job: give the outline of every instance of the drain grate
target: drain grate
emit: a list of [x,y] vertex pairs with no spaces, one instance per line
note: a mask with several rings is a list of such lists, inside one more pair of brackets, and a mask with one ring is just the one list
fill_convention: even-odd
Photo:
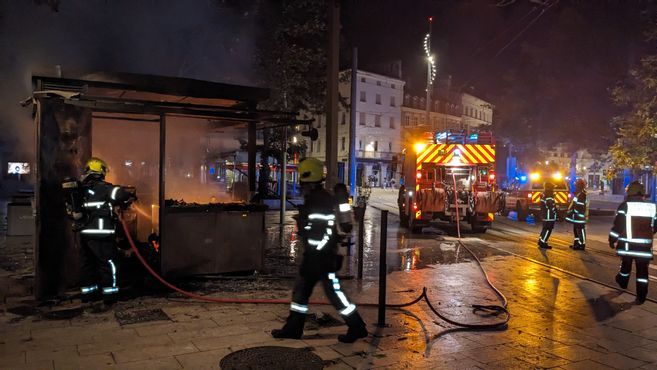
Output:
[[234,352],[226,356],[221,360],[219,365],[222,370],[242,370],[246,369],[253,370],[321,370],[324,366],[323,360],[308,348],[292,348],[276,346],[265,346],[250,348]]
[[120,325],[124,325],[140,323],[154,321],[169,321],[170,319],[165,312],[160,309],[147,309],[145,310],[136,310],[132,311],[128,310],[122,311],[115,311],[115,317]]

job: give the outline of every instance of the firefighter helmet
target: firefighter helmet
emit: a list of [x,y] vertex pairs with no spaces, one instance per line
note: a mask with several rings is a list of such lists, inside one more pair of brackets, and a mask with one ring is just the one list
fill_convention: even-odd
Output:
[[90,174],[95,174],[99,175],[104,176],[109,172],[109,168],[106,162],[99,158],[95,157],[91,157],[87,162],[85,166],[85,174],[89,175]]
[[627,196],[639,196],[637,195],[643,196],[645,193],[644,185],[642,184],[638,181],[632,181],[626,188],[626,192]]
[[545,190],[554,190],[555,186],[555,184],[551,182],[547,181],[549,182],[545,182],[544,185]]
[[323,181],[325,177],[324,174],[324,164],[320,160],[311,157],[305,159],[300,162],[298,167],[299,179],[300,182],[310,183]]
[[586,180],[582,178],[578,178],[575,183],[575,188],[580,191],[585,189],[587,185]]

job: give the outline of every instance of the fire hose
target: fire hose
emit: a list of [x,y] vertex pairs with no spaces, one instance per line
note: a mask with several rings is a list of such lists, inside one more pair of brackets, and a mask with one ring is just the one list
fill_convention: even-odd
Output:
[[[424,299],[431,311],[443,320],[453,325],[473,329],[486,329],[493,330],[505,327],[510,318],[510,315],[506,308],[507,304],[506,298],[491,282],[478,257],[460,241],[460,229],[458,243],[465,248],[474,258],[485,277],[487,283],[495,292],[503,302],[503,306],[487,305],[472,305],[473,312],[488,311],[496,316],[504,313],[506,317],[502,322],[490,324],[477,324],[461,323],[450,319],[437,310],[431,303],[427,293],[427,288],[423,287],[422,292],[419,296],[410,302],[398,304],[386,304],[386,307],[398,309],[410,306]],[[184,290],[170,283],[166,280],[151,267],[141,254],[136,246],[129,229],[121,214],[118,214],[119,219],[132,251],[148,273],[165,286],[183,295],[196,300],[217,303],[238,304],[242,303],[263,304],[290,304],[291,301],[287,299],[243,299],[231,298],[209,297]],[[357,303],[357,305],[369,307],[378,307],[378,303]],[[319,305],[330,305],[330,302],[320,301],[311,301],[310,304]],[[457,228],[460,228],[457,216]]]

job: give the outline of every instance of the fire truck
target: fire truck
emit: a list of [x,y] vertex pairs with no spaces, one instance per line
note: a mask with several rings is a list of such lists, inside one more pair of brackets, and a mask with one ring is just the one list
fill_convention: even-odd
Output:
[[547,180],[555,185],[554,193],[555,192],[554,198],[557,209],[557,219],[564,219],[570,202],[571,194],[567,183],[560,172],[555,172],[551,174],[536,171],[526,175],[522,175],[512,181],[505,197],[505,205],[504,209],[501,213],[505,216],[511,211],[517,212],[517,221],[524,221],[530,215],[540,221],[541,211],[540,196],[544,189],[544,184]]
[[399,195],[398,203],[401,223],[415,232],[420,232],[422,228],[434,221],[445,221],[451,223],[468,223],[475,232],[485,232],[490,226],[502,203],[501,193],[495,190],[495,146],[492,133],[488,132],[467,135],[460,133],[436,133],[432,142],[421,141],[403,150],[402,178],[405,189]]

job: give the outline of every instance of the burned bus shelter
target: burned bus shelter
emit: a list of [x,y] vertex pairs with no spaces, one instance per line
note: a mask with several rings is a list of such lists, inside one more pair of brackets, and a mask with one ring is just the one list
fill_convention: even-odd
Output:
[[295,113],[257,110],[257,104],[270,95],[266,89],[187,79],[145,75],[98,73],[67,73],[63,75],[35,74],[32,79],[37,153],[35,269],[35,297],[40,298],[54,296],[77,283],[79,275],[78,242],[65,215],[62,179],[80,176],[86,160],[92,156],[103,158],[111,168],[106,180],[115,184],[135,186],[139,199],[127,215],[132,235],[142,242],[154,235],[159,235],[159,270],[166,276],[185,276],[262,269],[265,207],[248,202],[256,191],[256,147],[257,131],[263,128],[294,123]]

